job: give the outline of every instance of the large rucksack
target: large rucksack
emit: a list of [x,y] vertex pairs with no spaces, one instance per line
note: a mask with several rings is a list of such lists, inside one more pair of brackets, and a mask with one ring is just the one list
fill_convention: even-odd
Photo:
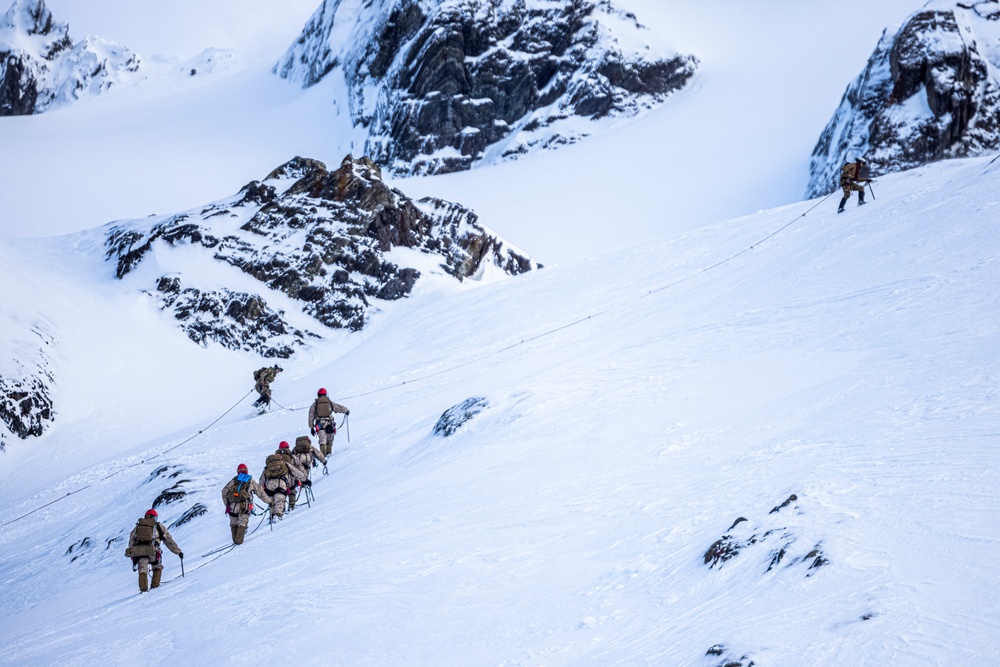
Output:
[[126,550],[126,555],[135,558],[145,557],[152,559],[156,557],[156,550],[155,541],[157,530],[157,522],[155,518],[151,517],[144,517],[138,520],[135,529],[135,544]]
[[237,484],[233,492],[232,497],[229,502],[233,505],[240,502],[249,504],[251,500],[251,496],[250,483],[252,479],[248,473],[240,473],[236,478]]
[[308,436],[300,436],[296,438],[294,450],[293,451],[297,454],[311,453],[312,447],[311,442]]
[[315,413],[317,418],[328,418],[333,414],[332,403],[326,396],[322,396],[316,399],[316,408]]
[[289,473],[288,467],[282,456],[278,454],[271,454],[266,458],[264,474],[266,478],[272,479],[277,478],[286,477]]

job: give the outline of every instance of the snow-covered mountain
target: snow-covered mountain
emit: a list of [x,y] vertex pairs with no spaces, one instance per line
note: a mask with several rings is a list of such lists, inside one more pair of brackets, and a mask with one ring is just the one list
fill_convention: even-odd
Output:
[[140,68],[140,58],[124,46],[96,37],[88,37],[74,44],[70,37],[68,24],[57,22],[42,0],[15,0],[0,21],[0,116],[23,115],[38,113],[72,102],[82,97],[96,95],[121,82],[135,77]]
[[338,81],[339,104],[363,136],[363,152],[396,174],[451,172],[516,157],[534,149],[564,145],[592,133],[590,120],[611,116],[632,116],[657,104],[687,83],[697,67],[697,59],[651,45],[653,37],[634,16],[606,0],[380,0],[376,2],[325,0],[275,69],[279,75],[309,87],[328,77]]
[[[537,264],[481,225],[475,213],[457,204],[426,197],[416,202],[382,182],[380,169],[368,158],[346,157],[338,169],[329,172],[322,162],[296,157],[264,178],[246,185],[237,195],[187,212],[111,224],[104,230],[106,254],[114,275],[137,293],[150,295],[158,308],[167,312],[193,342],[252,352],[266,358],[289,358],[297,350],[328,336],[330,329],[361,330],[380,305],[408,296],[424,276],[438,283],[443,279],[488,281],[537,269]],[[10,323],[12,358],[8,368],[0,370],[0,417],[11,433],[21,438],[42,435],[60,410],[53,404],[52,335],[25,311],[5,313]]]
[[[879,200],[839,217],[831,203],[803,202],[507,280],[418,294],[390,305],[373,328],[335,338],[291,359],[273,388],[283,408],[259,417],[243,402],[256,355],[192,343],[110,271],[81,271],[80,257],[102,247],[103,232],[41,246],[3,241],[4,258],[62,315],[60,349],[87,372],[66,368],[61,420],[41,441],[9,446],[0,465],[1,662],[12,665],[173,664],[236,664],[272,645],[285,662],[339,665],[671,665],[759,667],[992,664],[1000,655],[1000,608],[991,561],[1000,546],[997,450],[1000,234],[993,223],[1000,186],[1000,160],[950,160],[880,179]],[[276,443],[306,433],[306,408],[321,385],[352,410],[336,441],[328,477],[314,469],[315,503],[300,505],[272,530],[258,515],[246,544],[224,553],[230,534],[219,491],[242,461],[257,475]],[[122,545],[136,519],[154,503],[185,554],[184,567],[168,553],[164,588],[140,596]],[[275,624],[275,595],[289,621]]]
[[863,72],[849,86],[813,151],[807,197],[823,195],[836,187],[841,165],[859,156],[868,156],[873,175],[910,168],[941,159],[988,154],[1000,149],[1000,0],[961,1],[933,0],[911,15],[897,32],[885,32]]

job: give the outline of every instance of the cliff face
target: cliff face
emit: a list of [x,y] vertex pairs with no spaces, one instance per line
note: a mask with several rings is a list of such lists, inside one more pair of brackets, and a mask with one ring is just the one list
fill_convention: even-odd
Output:
[[813,152],[807,197],[817,196],[833,190],[841,164],[862,154],[868,157],[874,175],[907,169],[941,159],[979,155],[1000,149],[1000,5],[999,1],[957,2],[934,2],[910,16],[896,34],[884,33],[865,70],[850,84],[838,109],[823,132]]
[[595,130],[588,120],[633,115],[660,102],[687,83],[696,70],[697,59],[670,52],[654,57],[648,34],[633,15],[617,10],[611,3],[580,0],[377,0],[360,8],[359,3],[327,0],[314,15],[274,71],[307,87],[329,76],[343,77],[352,122],[366,134],[365,153],[395,173],[440,173],[461,170],[576,141]]

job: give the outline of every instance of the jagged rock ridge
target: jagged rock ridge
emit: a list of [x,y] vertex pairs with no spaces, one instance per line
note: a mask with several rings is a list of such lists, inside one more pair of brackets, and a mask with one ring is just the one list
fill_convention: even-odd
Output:
[[941,159],[981,155],[1000,149],[1000,0],[943,1],[931,2],[910,16],[896,34],[885,32],[863,72],[850,84],[839,107],[822,134],[812,154],[807,197],[824,195],[836,187],[841,164],[864,154],[869,160],[873,175],[908,169]]
[[337,71],[345,79],[352,123],[366,134],[364,152],[395,173],[445,173],[510,158],[538,149],[572,142],[594,131],[588,119],[633,115],[656,104],[686,84],[696,69],[698,59],[664,50],[666,56],[654,56],[648,44],[629,50],[621,41],[645,42],[650,37],[634,15],[618,10],[609,0],[375,0],[358,13],[338,0],[325,0],[275,69],[278,74],[308,87]]
[[207,256],[239,271],[242,290],[218,285],[188,285],[183,275],[163,274],[144,287],[178,320],[191,339],[202,344],[214,341],[231,349],[244,349],[269,357],[286,358],[311,338],[322,336],[325,328],[360,330],[379,301],[393,301],[408,295],[422,274],[418,268],[402,266],[386,257],[396,248],[409,248],[433,258],[442,273],[461,280],[491,271],[515,275],[539,266],[481,226],[475,213],[459,205],[430,197],[416,202],[382,182],[380,169],[370,159],[347,156],[337,170],[330,171],[319,161],[296,157],[261,180],[246,185],[237,196],[197,211],[170,216],[153,222],[141,221],[112,225],[107,234],[107,257],[116,264],[116,275],[123,279],[149,260],[155,245],[200,248]]
[[87,95],[97,94],[137,72],[140,66],[139,57],[123,46],[98,38],[88,37],[74,45],[69,35],[68,24],[56,22],[43,0],[16,0],[0,21],[0,116],[25,115],[41,112]]

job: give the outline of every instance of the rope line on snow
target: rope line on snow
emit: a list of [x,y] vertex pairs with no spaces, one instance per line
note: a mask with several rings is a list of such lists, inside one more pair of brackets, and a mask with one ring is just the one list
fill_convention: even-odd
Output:
[[[624,307],[630,303],[626,301],[524,339],[450,367],[391,385],[339,398],[344,401],[380,393],[449,373],[480,362],[526,344],[565,330]],[[835,189],[811,207],[782,226],[746,247],[715,263],[697,270],[689,275],[647,292],[638,298],[643,298],[661,292],[693,279],[728,263],[747,253],[776,236],[809,214],[836,192]],[[246,399],[255,390],[251,389],[246,395],[207,426],[185,440],[149,458],[123,467],[98,481],[104,481],[131,468],[153,460],[190,442],[213,426]],[[7,526],[83,490],[90,488],[92,483],[80,488],[5,523],[1,526]],[[290,412],[305,409],[305,407],[288,408],[271,399],[280,408]]]
[[[152,461],[190,442],[213,426],[246,399],[254,390],[252,389],[246,394],[239,401],[209,424],[185,440],[150,457],[131,464],[122,466],[113,472],[99,479],[98,482],[103,482],[125,471]],[[88,484],[60,497],[2,524],[5,527],[29,516],[70,496],[92,487],[94,484]]]

